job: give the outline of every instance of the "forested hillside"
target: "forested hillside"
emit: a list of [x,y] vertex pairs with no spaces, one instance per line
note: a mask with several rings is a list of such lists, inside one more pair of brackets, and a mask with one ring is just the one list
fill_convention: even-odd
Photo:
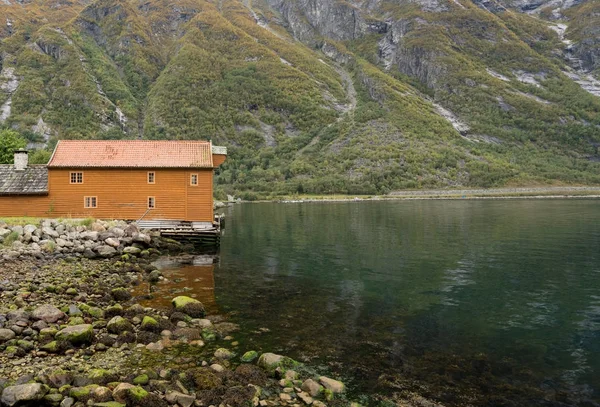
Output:
[[57,139],[207,139],[229,147],[230,157],[217,176],[218,194],[231,193],[247,198],[296,193],[327,193],[376,194],[404,188],[554,184],[600,184],[600,0],[571,2],[514,0],[352,0],[242,0],[110,0],[84,1],[0,0],[0,125],[19,131],[34,147],[51,149]]

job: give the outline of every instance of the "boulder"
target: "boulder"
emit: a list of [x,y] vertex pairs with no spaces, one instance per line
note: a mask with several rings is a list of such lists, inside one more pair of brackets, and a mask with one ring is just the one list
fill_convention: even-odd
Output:
[[320,393],[321,391],[321,387],[315,380],[311,379],[306,379],[302,384],[301,389],[308,394],[313,397],[317,397]]
[[57,238],[59,237],[59,233],[50,227],[43,227],[42,230],[42,234],[56,239]]
[[39,383],[29,383],[20,385],[10,386],[4,389],[1,399],[3,404],[11,407],[17,404],[41,400],[46,394],[48,392],[48,388],[44,385]]
[[8,341],[12,339],[16,336],[15,332],[9,329],[4,328],[0,328],[0,343],[3,342]]
[[108,238],[104,241],[106,244],[107,245],[115,248],[119,247],[120,243],[120,242],[118,239],[114,238]]
[[139,248],[132,246],[128,246],[130,247],[126,247],[123,249],[123,253],[133,255],[137,255],[143,251]]
[[265,370],[270,373],[274,373],[277,368],[281,368],[285,370],[293,368],[299,365],[299,363],[288,357],[283,356],[272,353],[263,353],[258,360],[257,365]]
[[119,334],[126,331],[134,332],[134,328],[132,324],[126,319],[120,316],[115,316],[108,322],[107,327],[108,332],[114,334]]
[[92,325],[88,324],[83,324],[79,325],[74,325],[63,329],[57,333],[55,337],[57,341],[64,341],[69,343],[73,345],[77,345],[88,344],[92,342],[94,336],[93,329]]
[[194,318],[202,318],[205,314],[205,308],[201,302],[192,298],[184,296],[178,296],[172,300],[172,304],[176,311],[184,313]]
[[249,351],[245,353],[244,353],[241,358],[240,360],[245,363],[249,363],[253,362],[257,357],[258,359],[258,353],[255,351]]
[[120,287],[112,290],[111,293],[112,297],[117,301],[126,301],[132,298],[132,295],[126,288]]
[[151,238],[150,236],[143,233],[138,233],[140,232],[136,233],[133,233],[132,238],[133,242],[148,244],[152,243],[151,242]]
[[319,380],[324,387],[334,393],[340,393],[344,392],[345,388],[345,385],[341,382],[324,376],[320,376]]
[[234,354],[234,353],[227,349],[223,348],[220,348],[216,350],[214,354],[214,357],[218,359],[225,359],[225,360],[233,358]]
[[38,307],[33,311],[32,315],[34,319],[46,321],[44,322],[48,323],[54,323],[65,316],[65,315],[61,310],[54,306],[47,304],[45,304]]
[[113,257],[117,254],[117,250],[113,247],[108,245],[102,245],[98,247],[97,246],[96,250],[100,256],[107,258]]
[[121,403],[125,403],[128,390],[134,388],[135,386],[131,384],[127,383],[119,383],[114,389],[112,395],[113,399]]

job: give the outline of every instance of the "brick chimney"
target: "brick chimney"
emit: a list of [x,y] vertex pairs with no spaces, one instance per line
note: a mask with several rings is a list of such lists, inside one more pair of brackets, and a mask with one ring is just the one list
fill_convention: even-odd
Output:
[[18,149],[20,150],[15,150],[14,155],[14,166],[15,170],[19,171],[23,171],[27,168],[28,164],[28,151],[24,149]]

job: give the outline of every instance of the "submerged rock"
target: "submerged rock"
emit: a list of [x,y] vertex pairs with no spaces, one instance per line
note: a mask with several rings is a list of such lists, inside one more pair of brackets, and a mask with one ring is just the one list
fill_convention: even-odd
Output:
[[320,376],[319,380],[324,387],[334,393],[340,393],[344,392],[345,388],[345,385],[341,382],[324,376]]

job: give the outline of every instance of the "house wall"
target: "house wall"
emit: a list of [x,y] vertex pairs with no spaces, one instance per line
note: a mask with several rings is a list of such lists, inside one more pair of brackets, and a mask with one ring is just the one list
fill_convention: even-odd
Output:
[[223,154],[213,154],[213,164],[215,168],[216,168],[223,164],[226,159],[227,156]]
[[[71,217],[75,218],[90,217],[102,219],[121,219],[136,220],[142,217],[147,210],[148,197],[154,197],[156,207],[148,212],[144,219],[157,219],[203,221],[209,222],[213,221],[213,174],[211,169],[192,170],[186,169],[50,169],[48,174],[49,192],[48,197],[0,197],[0,216]],[[70,172],[83,172],[83,184],[70,184]],[[84,199],[87,195],[97,197],[97,208],[84,208]],[[193,187],[190,183],[191,174],[198,174],[198,185]],[[148,184],[148,172],[155,172],[155,184]]]
[[0,196],[0,217],[49,217],[49,201],[49,197],[45,195],[40,196],[36,195],[25,195],[23,196]]

